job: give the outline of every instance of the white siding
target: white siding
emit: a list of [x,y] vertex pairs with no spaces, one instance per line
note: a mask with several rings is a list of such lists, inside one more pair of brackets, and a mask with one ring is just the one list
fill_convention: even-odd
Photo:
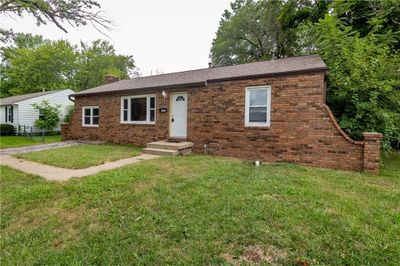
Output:
[[0,122],[1,124],[5,123],[5,106],[0,106]]
[[73,90],[68,89],[64,90],[45,95],[25,100],[17,103],[19,108],[18,109],[18,123],[22,126],[24,125],[29,126],[33,126],[35,121],[39,118],[39,111],[33,108],[32,104],[36,103],[40,104],[43,100],[47,100],[51,105],[60,105],[61,115],[62,119],[65,115],[67,106],[75,104],[69,100],[68,95],[75,93]]

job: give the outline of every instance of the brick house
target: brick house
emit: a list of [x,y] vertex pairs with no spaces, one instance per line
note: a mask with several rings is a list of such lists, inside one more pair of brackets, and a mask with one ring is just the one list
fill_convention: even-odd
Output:
[[327,68],[320,56],[312,55],[276,60],[180,72],[118,81],[115,77],[107,76],[105,85],[79,92],[71,95],[75,101],[75,111],[71,123],[62,125],[62,139],[83,139],[100,140],[118,143],[131,143],[142,146],[154,141],[172,139],[181,139],[192,142],[194,152],[234,157],[265,162],[292,162],[312,166],[379,173],[380,142],[382,135],[377,133],[364,133],[364,141],[354,141],[345,134],[339,126],[329,108],[325,103],[325,91]]

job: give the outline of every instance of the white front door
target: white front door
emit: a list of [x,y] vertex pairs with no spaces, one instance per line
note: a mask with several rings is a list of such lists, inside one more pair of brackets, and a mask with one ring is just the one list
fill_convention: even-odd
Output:
[[170,137],[175,138],[186,138],[187,136],[187,93],[173,93],[170,95],[172,95],[170,100],[172,101],[171,106],[170,120],[171,124],[170,131]]

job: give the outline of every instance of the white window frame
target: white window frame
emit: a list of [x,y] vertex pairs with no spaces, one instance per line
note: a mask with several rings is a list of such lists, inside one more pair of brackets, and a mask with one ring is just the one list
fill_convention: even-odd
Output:
[[[154,125],[156,122],[156,95],[154,94],[148,94],[144,95],[124,96],[121,97],[121,103],[120,101],[121,106],[120,111],[120,123],[123,124],[143,124]],[[131,121],[131,99],[135,99],[136,98],[146,98],[146,121]],[[128,114],[127,117],[128,121],[124,121],[123,118],[123,114],[124,110],[127,110]],[[154,108],[150,108],[150,98],[154,96]],[[154,109],[154,121],[150,121],[150,111]],[[124,105],[123,104],[124,100],[128,100],[128,108],[129,109],[124,109]]]
[[[261,86],[254,86],[246,87],[245,92],[245,126],[248,127],[270,127],[270,123],[271,103],[271,86],[269,85],[263,85]],[[265,106],[267,110],[267,121],[265,122],[251,122],[249,121],[250,105],[250,91],[254,91],[256,90],[267,90],[267,105],[262,105],[250,106],[253,107],[263,107]]]
[[[99,114],[98,118],[100,123],[100,108],[97,106],[83,106],[82,109],[82,126],[85,127],[99,127],[99,124],[93,124],[93,109],[99,109]],[[86,109],[90,109],[90,124],[85,124],[85,111]]]
[[6,118],[5,123],[14,123],[14,109],[15,109],[13,105],[8,105],[10,106],[5,106]]

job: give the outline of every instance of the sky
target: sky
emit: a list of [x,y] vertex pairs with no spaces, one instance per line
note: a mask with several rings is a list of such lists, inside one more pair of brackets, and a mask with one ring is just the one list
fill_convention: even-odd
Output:
[[118,54],[132,55],[136,65],[144,76],[152,74],[173,72],[208,67],[210,46],[218,28],[220,19],[224,10],[229,8],[229,1],[221,0],[186,0],[174,1],[162,0],[154,1],[118,0],[114,1],[108,0],[98,0],[106,17],[112,20],[115,26],[113,30],[107,33],[109,39],[90,26],[75,28],[67,27],[68,33],[65,33],[52,24],[37,26],[34,19],[28,15],[12,18],[0,16],[2,27],[11,28],[16,32],[39,34],[50,39],[66,39],[77,45],[80,41],[89,42],[99,38],[106,39],[113,44]]

